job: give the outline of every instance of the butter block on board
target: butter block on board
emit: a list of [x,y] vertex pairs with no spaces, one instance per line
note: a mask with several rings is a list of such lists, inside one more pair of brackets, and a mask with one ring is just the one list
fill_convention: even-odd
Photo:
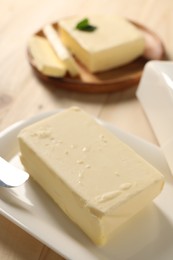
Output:
[[21,155],[21,160],[25,168],[31,175],[53,199],[73,222],[77,224],[91,239],[96,245],[103,245],[107,242],[118,227],[142,209],[156,197],[160,192],[163,186],[163,176],[158,171],[115,136],[98,123],[89,115],[78,108],[74,107],[47,118],[23,129],[18,136],[19,140]]
[[52,25],[46,25],[43,29],[43,31],[50,44],[58,57],[65,65],[67,69],[67,70],[73,78],[79,74],[78,67],[78,66],[75,60],[71,54],[68,50],[63,44],[60,38],[58,33],[54,28]]
[[57,57],[47,39],[43,37],[35,35],[30,38],[29,45],[28,45],[31,56],[32,55],[34,62],[35,65],[38,70],[45,75],[55,77],[62,77],[65,75],[66,71],[66,67],[61,60]]
[[91,72],[105,71],[114,68],[124,65],[132,61],[144,53],[144,44],[145,46],[144,38],[140,31],[134,26],[129,22],[123,18],[115,16],[110,16],[98,15],[88,17],[90,24],[95,26],[98,28],[91,32],[81,31],[75,28],[78,23],[84,18],[80,17],[75,17],[62,20],[59,21],[60,35],[63,42],[87,68]]

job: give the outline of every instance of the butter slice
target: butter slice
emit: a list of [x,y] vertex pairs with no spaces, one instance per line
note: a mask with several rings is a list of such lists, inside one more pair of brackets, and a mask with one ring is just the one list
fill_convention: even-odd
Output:
[[36,67],[39,71],[45,75],[55,77],[62,77],[64,76],[66,72],[66,68],[62,61],[57,57],[49,43],[47,39],[43,37],[35,35],[30,38],[29,45],[29,50],[33,58],[34,63]]
[[59,21],[60,32],[61,38],[64,43],[76,56],[88,69],[90,72],[94,72],[103,71],[118,67],[129,63],[144,53],[144,44],[145,46],[144,38],[141,32],[134,26],[129,22],[121,17],[113,16],[98,16],[92,16],[88,17],[90,24],[95,26],[98,28],[92,32],[88,32],[82,31],[75,29],[77,23],[84,19],[81,17],[75,17]]
[[76,62],[71,54],[63,44],[61,40],[57,31],[50,25],[46,25],[43,29],[43,31],[50,44],[54,50],[59,59],[64,63],[67,69],[71,76],[76,76],[79,74],[78,71],[78,67]]
[[31,175],[53,199],[73,222],[77,224],[91,239],[96,245],[103,245],[107,242],[118,227],[129,219],[154,199],[160,192],[163,186],[163,177],[160,172],[154,168],[129,147],[98,123],[90,116],[78,108],[71,108],[36,123],[22,130],[19,135],[19,141],[21,153],[21,160],[26,169]]

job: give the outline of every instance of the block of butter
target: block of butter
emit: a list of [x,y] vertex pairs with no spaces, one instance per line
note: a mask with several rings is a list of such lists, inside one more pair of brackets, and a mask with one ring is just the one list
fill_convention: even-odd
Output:
[[160,192],[163,186],[163,178],[162,174],[137,154],[129,147],[97,122],[88,114],[76,107],[73,107],[33,124],[23,129],[18,135],[21,154],[21,160],[25,168],[31,175],[52,198],[73,222],[77,224],[91,239],[96,245],[104,245],[111,237],[118,227],[142,209],[156,197]]
[[62,61],[57,57],[47,39],[43,37],[36,35],[31,37],[28,45],[29,49],[29,51],[33,59],[34,63],[34,64],[39,71],[45,75],[55,77],[62,77],[65,75],[66,71],[66,67]]
[[91,72],[105,71],[129,63],[144,53],[144,44],[145,46],[144,38],[141,32],[133,25],[125,19],[120,17],[114,16],[95,15],[88,18],[90,24],[95,26],[96,30],[89,32],[83,31],[76,29],[76,25],[82,20],[82,17],[75,17],[62,20],[59,21],[59,25],[61,38],[64,43],[75,55],[87,68]]
[[71,54],[63,44],[61,41],[61,40],[58,33],[54,28],[52,25],[46,25],[43,29],[43,31],[45,35],[48,40],[54,51],[58,57],[65,65],[68,71],[72,77],[76,76],[79,74],[78,70],[78,66],[75,60]]

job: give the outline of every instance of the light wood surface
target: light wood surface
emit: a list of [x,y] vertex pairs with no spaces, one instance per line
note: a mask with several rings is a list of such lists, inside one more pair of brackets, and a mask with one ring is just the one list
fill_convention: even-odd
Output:
[[[153,143],[157,143],[156,139],[138,101],[135,96],[136,86],[125,91],[112,94],[102,94],[96,95],[71,92],[44,85],[35,77],[26,57],[26,50],[27,42],[30,36],[44,25],[53,22],[62,17],[81,13],[86,16],[89,13],[112,13],[121,15],[141,23],[155,31],[164,43],[169,59],[173,59],[173,36],[172,32],[173,24],[173,0],[167,0],[98,0],[32,0],[28,1],[16,0],[0,0],[1,9],[0,22],[0,108],[0,131],[19,120],[28,118],[34,115],[47,111],[68,107],[72,105],[77,105],[84,109],[88,112],[119,127],[124,130],[143,138]],[[64,259],[31,236],[0,215],[0,259],[7,260],[56,260]]]

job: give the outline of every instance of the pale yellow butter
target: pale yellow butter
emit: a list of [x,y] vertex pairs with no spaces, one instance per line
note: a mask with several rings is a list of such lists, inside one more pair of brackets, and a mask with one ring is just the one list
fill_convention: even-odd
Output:
[[38,70],[42,73],[47,76],[58,77],[62,77],[65,75],[66,71],[66,67],[61,60],[57,57],[49,43],[47,39],[43,37],[35,35],[30,38],[28,46],[29,47],[29,51],[32,57],[34,64]]
[[109,69],[118,67],[126,64],[132,61],[138,57],[143,54],[145,45],[144,38],[141,32],[134,26],[126,20],[120,17],[110,15],[108,16],[101,15],[99,16],[90,16],[88,17],[90,24],[95,26],[98,28],[92,32],[88,32],[82,31],[75,29],[77,23],[81,21],[84,17],[75,17],[62,20],[59,21],[60,32],[61,38],[64,43],[76,56],[91,72],[104,71]]
[[78,66],[75,60],[71,54],[63,44],[59,36],[58,32],[54,29],[52,25],[46,25],[43,29],[43,31],[45,35],[48,40],[54,51],[58,57],[65,65],[68,71],[72,77],[76,76],[79,74],[78,70]]
[[90,116],[78,108],[71,108],[34,124],[22,130],[19,135],[19,141],[21,153],[21,160],[26,169],[31,175],[53,199],[67,215],[70,219],[74,222],[98,245],[102,245],[107,242],[118,227],[125,222],[152,201],[160,192],[163,186],[163,176],[154,168],[119,139],[99,124]]

